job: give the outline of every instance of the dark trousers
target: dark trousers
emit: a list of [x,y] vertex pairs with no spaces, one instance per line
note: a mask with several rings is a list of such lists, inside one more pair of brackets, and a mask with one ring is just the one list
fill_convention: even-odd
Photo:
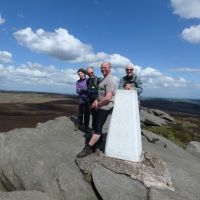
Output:
[[107,119],[108,115],[112,113],[113,108],[112,108],[108,110],[105,110],[99,109],[97,112],[96,120],[94,124],[94,128],[95,134],[99,134],[100,135],[102,134],[102,130],[103,126]]
[[92,122],[92,128],[94,131],[96,122],[97,119],[98,111],[93,108],[91,108]]
[[79,106],[78,122],[80,126],[81,125],[84,124],[86,128],[87,127],[89,126],[90,114],[90,106],[89,101],[85,101],[87,102],[80,103]]

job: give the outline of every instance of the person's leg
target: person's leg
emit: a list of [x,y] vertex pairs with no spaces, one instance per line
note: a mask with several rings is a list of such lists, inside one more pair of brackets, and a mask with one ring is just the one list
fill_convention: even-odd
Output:
[[105,123],[109,114],[112,112],[112,109],[108,110],[102,110],[100,109],[98,114],[97,117],[95,126],[94,131],[90,140],[89,143],[90,146],[94,146],[99,140],[102,134],[102,130],[103,126]]
[[92,153],[93,152],[92,149],[94,145],[98,142],[101,136],[102,132],[102,128],[108,116],[112,111],[112,109],[108,110],[101,110],[101,109],[98,111],[96,123],[94,129],[94,133],[93,133],[91,138],[88,144],[86,142],[86,144],[82,151],[78,154],[77,153],[77,157],[84,157]]
[[89,101],[88,101],[84,103],[84,124],[86,129],[87,129],[89,125],[90,115],[90,106]]
[[80,103],[79,105],[79,109],[78,120],[78,125],[82,125],[83,121],[84,107],[84,103]]
[[94,130],[97,118],[98,111],[97,111],[93,108],[91,108],[92,122],[92,129]]

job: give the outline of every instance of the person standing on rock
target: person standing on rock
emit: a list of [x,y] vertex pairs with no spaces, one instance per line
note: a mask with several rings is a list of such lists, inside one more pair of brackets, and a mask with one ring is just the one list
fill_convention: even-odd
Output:
[[143,85],[141,79],[136,75],[135,70],[133,64],[129,64],[125,66],[126,76],[125,76],[120,79],[119,86],[118,88],[121,89],[130,90],[135,89],[137,92],[139,98],[140,96],[140,95],[143,91]]
[[[83,128],[84,131],[88,131],[89,122],[90,118],[90,108],[88,95],[87,86],[86,72],[83,68],[79,68],[81,69],[78,69],[77,73],[79,77],[79,79],[76,83],[76,92],[78,93],[79,97],[79,110],[78,119],[78,123],[75,124],[75,129],[73,130],[78,130],[79,128]],[[84,126],[84,127],[81,126],[85,125]]]
[[93,102],[97,99],[98,95],[98,91],[99,85],[102,80],[102,78],[100,77],[95,76],[94,72],[94,68],[91,66],[89,67],[88,67],[86,71],[87,71],[87,74],[89,78],[87,79],[87,83],[88,95],[91,108],[90,111],[91,111],[92,119],[92,129],[94,130],[95,126],[96,118],[97,120],[97,115],[98,111],[94,108],[92,106]]
[[108,115],[112,112],[114,104],[114,98],[116,91],[116,85],[114,80],[111,74],[111,63],[107,62],[103,62],[101,65],[101,71],[104,77],[104,78],[99,85],[98,94],[97,99],[92,103],[91,107],[97,111],[97,118],[94,125],[94,131],[91,138],[89,142],[86,142],[85,146],[81,152],[77,154],[78,159],[79,158],[84,157],[92,153],[93,152],[93,148],[95,145],[99,140],[102,134],[102,130],[103,126],[107,119]]

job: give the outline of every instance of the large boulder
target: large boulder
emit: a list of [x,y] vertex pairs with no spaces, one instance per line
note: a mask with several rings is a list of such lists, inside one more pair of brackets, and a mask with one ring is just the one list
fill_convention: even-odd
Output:
[[156,143],[151,143],[143,137],[143,147],[144,151],[148,151],[162,158],[167,164],[168,169],[172,179],[174,191],[166,190],[159,190],[155,188],[150,188],[149,197],[150,200],[161,200],[159,199],[168,200],[199,200],[200,194],[199,186],[200,184],[200,164],[199,159],[190,154],[183,149],[178,146],[170,141],[162,137],[148,131],[143,130],[144,134],[151,139],[156,138],[158,139]]
[[140,113],[140,119],[141,123],[142,123],[149,126],[162,126],[167,124],[165,120],[157,116],[152,113],[150,113],[144,110],[141,110]]
[[118,174],[111,171],[97,164],[94,169],[92,173],[92,176],[95,186],[100,194],[103,200],[146,200],[147,198],[147,189],[143,184],[138,181],[135,181],[128,177],[127,176]]
[[97,198],[90,184],[86,183],[83,179],[82,174],[74,162],[76,155],[82,148],[84,144],[84,140],[80,132],[73,132],[73,124],[69,118],[61,117],[51,121],[49,121],[43,124],[38,124],[37,128],[28,128],[16,129],[9,132],[0,134],[0,187],[2,190],[10,192],[20,190],[26,191],[33,190],[44,192],[49,195],[49,197],[55,200],[72,199],[88,200],[89,199],[97,199]]
[[[0,191],[0,200],[27,199],[33,200],[37,199],[46,200],[63,200],[67,199],[76,200],[93,200],[98,199],[92,187],[88,182],[84,181],[82,173],[74,161],[77,153],[82,149],[84,142],[83,134],[79,131],[75,132],[73,130],[74,126],[70,119],[71,118],[61,117],[43,124],[38,124],[37,128],[25,129],[16,129],[7,133],[0,133]],[[200,164],[199,159],[189,153],[166,139],[147,131],[143,130],[143,148],[144,152],[149,152],[155,158],[159,158],[163,160],[171,178],[174,191],[167,189],[160,189],[151,185],[146,185],[147,182],[137,181],[137,174],[128,178],[127,168],[123,168],[125,172],[126,176],[119,172],[119,162],[107,163],[109,166],[114,165],[115,171],[109,169],[103,165],[96,165],[92,171],[92,175],[94,186],[102,199],[141,199],[158,200],[162,199],[167,200],[199,200],[200,192],[199,188],[200,182]],[[155,175],[162,175],[155,169]],[[148,162],[154,168],[154,162]],[[108,128],[106,123],[105,132]],[[143,169],[138,166],[138,170]],[[161,167],[165,165],[158,165]]]
[[175,119],[171,116],[163,111],[156,109],[151,109],[150,108],[151,112],[155,113],[153,114],[169,122],[175,122]]
[[156,109],[150,109],[142,107],[141,106],[140,115],[140,120],[142,124],[149,126],[161,126],[165,125],[169,123],[175,123],[175,119],[173,117],[166,113],[160,110]]
[[[148,165],[153,167],[156,173],[152,174],[145,170],[145,162],[139,163],[132,163],[128,161],[119,160],[103,156],[99,153],[96,155],[90,155],[84,158],[78,159],[77,162],[82,172],[92,174],[94,185],[103,200],[112,199],[123,199],[123,195],[127,194],[126,199],[131,199],[131,193],[132,195],[132,199],[143,199],[158,200],[162,199],[167,200],[199,200],[200,192],[199,188],[200,182],[200,164],[199,160],[175,144],[166,139],[151,132],[144,130],[143,131],[145,137],[142,137],[143,145],[143,150],[150,153],[155,156],[145,158],[148,162],[149,159]],[[159,169],[165,169],[162,167],[166,167],[167,171],[165,170],[160,173]],[[168,187],[163,188],[164,182]],[[166,163],[164,166],[162,160]],[[161,182],[157,184],[159,179]],[[159,175],[157,180],[156,175]],[[149,182],[146,182],[146,177]],[[156,161],[159,163],[155,165]],[[137,183],[139,179],[140,184]],[[126,175],[126,178],[123,176]]]

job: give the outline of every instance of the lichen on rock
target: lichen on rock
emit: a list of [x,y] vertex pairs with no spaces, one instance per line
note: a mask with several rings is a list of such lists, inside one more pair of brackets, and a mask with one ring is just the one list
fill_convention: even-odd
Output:
[[120,159],[108,157],[104,154],[101,152],[97,152],[95,153],[90,155],[83,158],[78,158],[77,157],[76,162],[80,169],[84,174],[88,174],[91,175],[94,168],[95,168],[95,164],[99,164],[112,171],[119,174],[124,174],[130,176],[132,179],[137,180],[143,183],[148,188],[152,187],[164,189],[174,190],[170,174],[168,171],[166,164],[162,159],[157,156],[153,155],[149,152],[145,152],[142,154],[142,158],[141,162],[136,162],[128,161]]

